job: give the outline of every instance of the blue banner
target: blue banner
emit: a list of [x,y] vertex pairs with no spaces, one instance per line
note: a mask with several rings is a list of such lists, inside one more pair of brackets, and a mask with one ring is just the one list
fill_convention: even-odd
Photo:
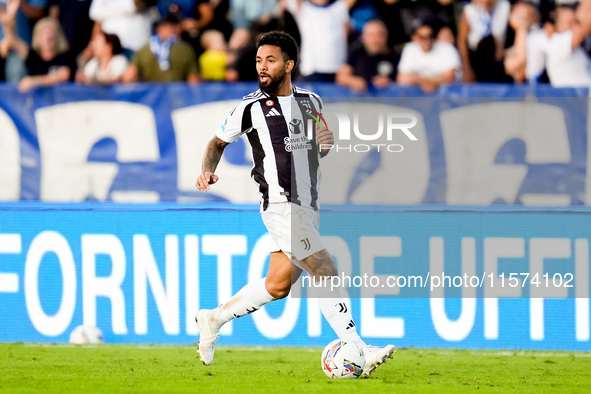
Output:
[[[256,203],[259,195],[249,179],[252,162],[250,149],[243,138],[228,147],[220,164],[221,181],[211,193],[199,193],[194,187],[204,149],[229,110],[244,96],[258,87],[253,84],[208,84],[192,87],[183,84],[127,85],[108,87],[58,86],[20,94],[13,85],[3,84],[0,89],[0,200],[152,202],[165,201],[223,201],[235,203]],[[354,202],[368,204],[428,204],[477,205],[504,204],[557,206],[590,204],[588,160],[588,89],[554,89],[547,86],[487,85],[454,85],[443,87],[434,95],[426,95],[417,88],[392,87],[361,96],[331,84],[302,85],[313,90],[325,98],[327,114],[345,104],[372,109],[379,101],[416,115],[420,149],[391,154],[371,150],[369,158],[381,157],[382,166],[401,164],[412,171],[412,176],[397,178],[397,191],[381,202],[368,196]],[[341,170],[343,191],[331,196],[330,204],[349,201],[355,175],[364,171],[367,160],[360,160]],[[381,182],[379,168],[366,176],[370,181]],[[327,116],[328,125],[332,127],[337,118]]]
[[[393,343],[398,346],[427,347],[591,350],[589,291],[589,208],[546,209],[425,206],[379,207],[359,207],[346,211],[329,206],[321,215],[321,232],[341,271],[354,278],[351,293],[352,309],[359,333],[371,344]],[[0,317],[0,341],[67,342],[70,332],[80,324],[99,326],[109,343],[195,343],[198,333],[192,317],[198,309],[218,306],[249,281],[264,276],[269,259],[268,238],[256,206],[223,203],[126,205],[105,203],[58,204],[17,202],[0,204]],[[254,314],[235,320],[223,328],[220,345],[276,345],[323,346],[336,336],[322,317],[317,302],[300,294],[274,302]],[[396,278],[396,285],[378,286],[354,283],[363,274],[383,278]],[[421,289],[415,277],[428,273],[430,293]],[[304,283],[296,292],[306,292]],[[441,278],[437,286],[433,277]]]

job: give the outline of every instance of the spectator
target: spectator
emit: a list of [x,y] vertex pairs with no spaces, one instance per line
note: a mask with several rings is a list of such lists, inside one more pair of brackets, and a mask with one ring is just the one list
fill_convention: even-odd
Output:
[[349,42],[353,42],[361,36],[364,25],[371,20],[379,18],[379,12],[376,4],[376,0],[346,0],[349,5],[350,27]]
[[78,56],[89,45],[94,23],[89,16],[89,11],[92,0],[49,0],[49,15],[54,18],[58,19],[70,46],[70,50],[74,56]]
[[101,30],[118,36],[123,47],[125,55],[129,58],[147,43],[151,36],[154,17],[149,8],[143,0],[92,0],[89,12],[90,18],[95,21],[94,34],[98,33]]
[[204,49],[203,53],[199,58],[199,63],[201,72],[201,76],[204,80],[213,81],[221,81],[225,80],[228,54],[227,51],[227,47],[223,33],[215,30],[207,30],[201,37],[201,44]]
[[213,19],[214,15],[213,7],[208,0],[158,0],[157,7],[160,15],[165,15],[170,12],[179,14],[182,18],[181,26],[182,28],[181,39],[191,45],[195,51],[197,58],[203,51],[200,41],[202,32],[209,26]]
[[461,19],[458,31],[458,48],[461,56],[464,82],[511,82],[510,78],[505,74],[503,62],[504,54],[504,47],[510,12],[510,4],[508,0],[474,0],[465,6]]
[[91,59],[82,70],[77,72],[76,79],[77,82],[87,84],[109,84],[121,82],[124,74],[128,66],[128,60],[123,54],[123,49],[117,36],[112,34],[101,32],[95,35],[90,45],[93,55]]
[[208,26],[208,28],[220,31],[224,34],[225,40],[229,42],[233,29],[232,25],[228,17],[230,5],[230,0],[209,0],[209,3],[213,10],[213,18],[211,22]]
[[[299,49],[301,46],[301,35],[298,27],[297,22],[293,14],[287,9],[285,0],[280,0],[279,4],[278,13],[278,19],[282,26],[281,30],[287,33],[293,37],[297,44]],[[292,71],[292,79],[293,81],[294,75],[297,80],[299,77],[298,67],[296,65],[295,74]]]
[[432,92],[438,88],[442,83],[450,83],[458,79],[457,76],[461,70],[461,62],[457,49],[452,45],[448,43],[435,40],[436,33],[430,23],[424,23],[412,34],[412,41],[404,47],[398,69],[397,82],[402,85],[418,85],[424,92]]
[[347,3],[343,0],[286,0],[287,9],[296,19],[301,36],[301,58],[299,70],[306,82],[334,82],[336,73],[346,61],[347,51],[347,39],[349,15]]
[[388,32],[384,23],[379,20],[375,19],[365,23],[362,31],[361,42],[353,45],[349,53],[347,61],[341,68],[336,76],[336,82],[341,85],[350,87],[352,89],[359,92],[365,92],[370,84],[378,88],[385,88],[396,80],[396,70],[398,62],[398,58],[388,46]]
[[278,8],[278,0],[230,0],[230,4],[231,20],[233,28],[233,32],[229,40],[229,48],[232,54],[247,45],[250,38],[250,29],[255,23],[261,25],[267,24],[274,18]]
[[198,65],[196,55],[190,45],[179,39],[181,31],[181,18],[176,14],[169,13],[160,20],[156,27],[156,34],[149,39],[149,43],[142,47],[134,56],[132,63],[128,68],[123,78],[124,82],[142,81],[157,82],[164,82],[185,81],[193,83],[199,82]]
[[[389,32],[389,44],[395,46],[409,42],[417,24],[425,20],[436,20],[440,21],[440,26],[436,26],[442,36],[444,33],[449,43],[452,34],[455,38],[456,30],[454,0],[378,0],[377,5],[380,17],[387,25]],[[437,40],[443,38],[438,35]],[[445,30],[442,26],[446,26]]]
[[585,8],[582,2],[577,8],[576,14],[572,8],[559,6],[556,11],[555,31],[550,38],[544,52],[546,56],[546,67],[551,86],[556,87],[591,87],[591,61],[589,57],[581,47],[586,37],[591,31],[591,7]]
[[[546,33],[539,27],[540,15],[537,2],[532,0],[525,1],[519,0],[512,8],[510,16],[510,26],[514,30],[515,34],[514,42],[513,46],[507,49],[504,61],[505,72],[512,77],[515,82],[522,83],[526,80],[526,74],[534,74],[536,78],[543,74],[545,67],[545,61],[543,52],[535,49],[545,47],[547,40]],[[531,53],[527,54],[528,47]],[[526,67],[530,70],[526,73]]]
[[27,92],[38,86],[53,86],[73,79],[75,71],[75,59],[68,50],[68,44],[58,21],[49,17],[43,18],[36,23],[33,30],[31,47],[17,35],[14,20],[14,11],[10,15],[11,21],[6,24],[6,35],[2,46],[13,49],[20,58],[24,59],[29,72],[28,76],[23,77],[17,87],[22,92]]
[[[15,20],[18,37],[27,45],[31,45],[32,31],[33,27],[37,21],[46,15],[47,4],[47,0],[6,0],[7,7],[16,1],[17,10],[16,15],[11,19]],[[25,64],[22,58],[17,55],[14,51],[10,51],[5,57],[5,79],[10,82],[19,82],[28,72]],[[0,29],[0,41],[4,36],[3,29]],[[0,18],[0,22],[4,24],[3,18]]]
[[256,44],[257,39],[263,34],[271,31],[284,30],[281,22],[278,18],[273,18],[267,23],[254,22],[251,26],[250,31],[242,30],[247,35],[244,40],[247,44],[234,48],[230,47],[230,51],[226,76],[226,80],[231,82],[238,81],[258,81],[258,76],[256,69],[253,65],[255,61],[257,51]]
[[543,67],[538,66],[537,59],[545,59],[545,66],[551,85],[555,87],[591,87],[591,61],[580,45],[591,31],[591,0],[584,1],[578,6],[576,13],[572,8],[561,6],[556,8],[556,20],[554,26],[554,32],[544,40],[531,41],[527,40],[525,45],[519,46],[520,50],[516,56],[526,59],[526,78],[535,79]]
[[239,29],[249,29],[253,22],[267,23],[272,18],[276,11],[278,0],[230,0],[230,4],[231,20],[234,30]]
[[209,25],[213,19],[213,8],[208,0],[159,0],[157,3],[157,8],[160,16],[171,12],[180,14],[182,18],[182,23],[181,23],[183,32],[191,36],[197,36],[197,34]]

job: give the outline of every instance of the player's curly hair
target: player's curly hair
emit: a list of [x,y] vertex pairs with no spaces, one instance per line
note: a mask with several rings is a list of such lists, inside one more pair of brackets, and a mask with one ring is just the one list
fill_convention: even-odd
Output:
[[291,35],[287,33],[279,31],[273,31],[268,33],[264,34],[258,38],[256,45],[257,50],[261,46],[265,45],[269,45],[278,46],[281,50],[285,60],[293,60],[296,65],[298,61],[298,46],[296,42]]

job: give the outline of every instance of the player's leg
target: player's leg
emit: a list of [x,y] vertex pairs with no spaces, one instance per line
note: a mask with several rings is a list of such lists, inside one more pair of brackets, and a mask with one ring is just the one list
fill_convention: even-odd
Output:
[[301,274],[302,270],[293,264],[287,256],[280,251],[276,251],[271,253],[267,277],[248,283],[229,300],[213,310],[203,309],[197,313],[196,318],[200,333],[198,352],[203,363],[207,365],[213,361],[216,342],[219,336],[219,329],[230,320],[252,313],[258,310],[264,305],[274,300],[286,297],[289,293],[292,283],[292,278],[297,279]]
[[300,264],[311,274],[316,281],[325,279],[328,279],[325,286],[315,287],[321,310],[323,314],[339,338],[345,340],[354,342],[364,351],[366,358],[366,362],[363,368],[363,375],[369,375],[381,364],[385,362],[388,358],[392,358],[395,351],[395,345],[388,345],[384,347],[369,346],[362,340],[357,332],[348,301],[342,295],[341,289],[331,287],[329,278],[338,275],[336,266],[329,253],[325,248],[301,260]]
[[[362,348],[367,346],[359,336],[351,313],[351,309],[347,302],[342,296],[340,289],[331,287],[330,277],[336,276],[338,273],[336,266],[329,253],[326,249],[322,249],[305,258],[300,260],[300,264],[310,273],[316,282],[320,281],[319,285],[313,287],[311,295],[318,298],[319,303],[322,313],[333,329],[339,338],[354,342]],[[323,282],[324,278],[328,281]]]
[[289,293],[292,285],[300,276],[302,272],[302,269],[293,264],[289,258],[284,253],[279,251],[280,252],[272,252],[269,267],[265,281],[265,285],[268,292],[276,299],[280,299],[286,297]]

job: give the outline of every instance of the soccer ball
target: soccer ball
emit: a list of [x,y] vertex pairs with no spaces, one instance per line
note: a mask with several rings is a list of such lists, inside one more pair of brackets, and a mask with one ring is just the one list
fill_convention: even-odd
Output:
[[71,344],[100,344],[104,343],[104,339],[103,334],[97,327],[91,326],[80,325],[75,328],[72,332],[70,336],[69,340]]
[[365,356],[362,349],[352,342],[337,339],[328,344],[322,352],[321,363],[323,372],[331,379],[341,379],[358,378],[363,371],[363,367],[365,363]]

